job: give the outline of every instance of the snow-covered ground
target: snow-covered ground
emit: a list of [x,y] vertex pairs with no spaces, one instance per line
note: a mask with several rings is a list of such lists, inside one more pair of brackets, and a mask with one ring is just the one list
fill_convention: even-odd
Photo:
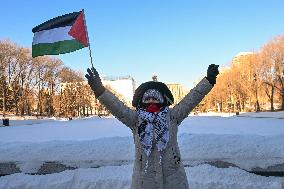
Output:
[[[53,119],[33,120],[10,120],[11,127],[0,127],[0,162],[16,162],[21,171],[27,173],[35,173],[43,162],[61,162],[66,165],[81,168],[47,175],[30,175],[19,173],[0,177],[0,189],[17,188],[93,188],[130,188],[132,169],[133,165],[134,149],[132,134],[130,130],[114,118],[103,118],[94,117],[86,119],[79,119],[70,121]],[[188,166],[186,170],[189,183],[192,188],[284,188],[284,177],[265,177],[252,174],[245,171],[255,167],[264,168],[277,164],[284,164],[284,112],[266,113],[256,113],[242,114],[238,117],[226,114],[211,114],[187,117],[179,128],[179,143],[184,164]],[[218,168],[203,163],[210,161],[227,161],[239,167]]]
[[[37,175],[37,176],[21,174],[15,174],[3,177],[0,178],[0,188],[13,188],[20,189],[24,188],[29,189],[83,189],[87,188],[94,189],[129,189],[131,185],[132,163],[131,165],[117,166],[109,166],[96,169],[80,169],[47,175]],[[221,169],[213,167],[209,165],[201,165],[193,167],[186,167],[186,172],[190,188],[195,189],[245,189],[280,189],[284,187],[282,178],[272,177],[266,177],[258,176],[248,173],[237,168],[233,168]]]

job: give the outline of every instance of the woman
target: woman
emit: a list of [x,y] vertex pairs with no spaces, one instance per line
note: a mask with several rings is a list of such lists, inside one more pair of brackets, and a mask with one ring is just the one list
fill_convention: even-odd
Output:
[[209,92],[216,82],[216,78],[219,73],[218,69],[218,65],[211,64],[208,68],[207,73],[207,77],[203,78],[179,103],[172,108],[168,108],[174,101],[172,93],[164,83],[155,81],[151,81],[141,84],[136,90],[131,104],[137,109],[133,110],[126,106],[113,94],[103,86],[98,73],[94,68],[88,70],[86,77],[90,86],[101,103],[119,120],[131,129],[133,134],[135,147],[135,160],[132,179],[131,189],[187,189],[189,188],[183,164],[182,165],[177,139],[178,126]]

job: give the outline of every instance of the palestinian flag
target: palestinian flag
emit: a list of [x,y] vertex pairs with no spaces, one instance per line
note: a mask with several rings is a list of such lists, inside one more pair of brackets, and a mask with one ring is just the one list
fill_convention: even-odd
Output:
[[75,12],[60,16],[47,21],[33,28],[32,31],[34,35],[32,46],[32,57],[35,57],[45,55],[55,55],[67,53],[89,46],[89,44],[83,11]]

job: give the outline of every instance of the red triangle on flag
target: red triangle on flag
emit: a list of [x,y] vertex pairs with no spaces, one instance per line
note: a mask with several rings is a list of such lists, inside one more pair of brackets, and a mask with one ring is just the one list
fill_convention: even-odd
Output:
[[89,46],[89,40],[88,42],[87,32],[85,24],[84,16],[84,12],[82,11],[78,17],[76,19],[73,25],[68,33],[69,35],[73,37],[78,41],[86,46],[86,47]]

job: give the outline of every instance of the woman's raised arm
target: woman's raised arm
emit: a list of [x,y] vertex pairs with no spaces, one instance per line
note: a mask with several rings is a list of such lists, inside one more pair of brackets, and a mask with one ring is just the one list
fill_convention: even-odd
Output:
[[188,115],[202,100],[210,91],[213,87],[216,82],[216,78],[219,73],[218,69],[218,65],[211,64],[208,68],[207,73],[207,77],[203,78],[183,99],[176,105],[172,108],[171,113],[171,117],[176,123],[178,126]]
[[90,69],[87,69],[88,74],[84,76],[88,79],[88,83],[93,91],[94,91],[96,97],[115,117],[127,126],[131,128],[131,130],[134,126],[137,118],[136,112],[131,109],[128,107],[122,102],[112,93],[104,87],[97,71],[95,68],[92,68],[92,72]]

